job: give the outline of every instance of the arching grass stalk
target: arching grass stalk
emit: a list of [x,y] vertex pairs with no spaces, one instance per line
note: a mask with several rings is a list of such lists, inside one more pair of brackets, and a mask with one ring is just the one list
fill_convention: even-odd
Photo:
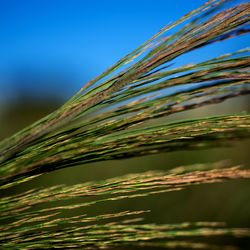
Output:
[[[249,4],[242,4],[221,12],[207,19],[205,13],[199,21],[199,26],[196,22],[192,25],[189,25],[178,34],[166,38],[162,37],[158,45],[149,52],[145,57],[141,59],[115,78],[105,84],[102,90],[97,92],[91,90],[84,93],[84,88],[77,94],[78,98],[75,97],[52,114],[41,120],[10,138],[2,142],[0,148],[2,152],[0,157],[0,161],[4,161],[29,145],[35,140],[44,136],[56,129],[75,119],[80,115],[86,114],[93,107],[104,102],[106,100],[110,100],[114,94],[120,91],[125,87],[147,75],[148,77],[158,67],[189,51],[216,41],[227,36],[230,31],[234,31],[234,34],[240,34],[245,31],[244,27],[248,20],[248,12]],[[148,48],[148,45],[169,29],[188,19],[201,13],[210,10],[215,7],[224,1],[209,1],[205,4],[196,10],[189,13],[178,21],[171,25],[164,28],[147,42],[137,49],[91,82],[86,85],[90,88],[95,83],[111,73],[128,62],[134,59],[143,51]]]
[[[109,68],[105,72],[82,87],[80,91],[54,112],[0,143],[0,191],[4,194],[0,201],[0,239],[1,249],[13,249],[90,248],[128,245],[175,248],[180,247],[206,249],[225,249],[225,244],[212,244],[209,239],[219,236],[235,238],[250,238],[250,228],[226,228],[224,223],[214,222],[192,222],[160,225],[143,223],[137,216],[150,211],[146,209],[134,211],[127,210],[88,216],[83,209],[104,203],[110,203],[125,199],[138,199],[156,194],[178,191],[190,186],[240,179],[250,179],[250,171],[236,166],[230,167],[222,163],[208,163],[181,167],[166,171],[153,171],[122,176],[97,182],[82,183],[70,186],[60,185],[43,188],[36,188],[8,195],[8,191],[13,187],[18,189],[20,184],[54,170],[97,161],[111,160],[181,150],[188,150],[227,145],[232,139],[237,140],[250,137],[250,114],[246,113],[225,115],[171,122],[159,118],[166,118],[174,114],[206,105],[219,103],[231,98],[249,94],[249,49],[244,49],[206,60],[201,58],[199,62],[174,68],[170,63],[185,54],[208,45],[248,33],[249,13],[250,3],[243,3],[227,9],[220,9],[226,1],[212,0],[173,23],[164,27],[154,36],[138,48]],[[167,30],[184,23],[175,34],[169,35]],[[73,216],[66,213],[80,208],[79,214]]]

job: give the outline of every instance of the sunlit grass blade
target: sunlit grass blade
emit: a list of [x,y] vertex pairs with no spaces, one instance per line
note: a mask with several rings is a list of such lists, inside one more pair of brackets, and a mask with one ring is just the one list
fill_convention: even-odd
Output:
[[[2,150],[0,160],[3,161],[17,153],[35,140],[64,125],[89,111],[93,107],[109,99],[114,93],[118,92],[124,87],[130,84],[137,79],[151,72],[160,66],[174,59],[175,58],[196,48],[204,46],[230,31],[240,29],[248,22],[248,10],[249,4],[242,4],[219,13],[207,20],[203,14],[203,20],[199,20],[199,25],[195,23],[193,28],[187,25],[186,32],[181,32],[179,39],[172,39],[168,45],[169,38],[166,38],[150,52],[117,78],[112,84],[108,84],[107,87],[95,93],[88,98],[81,101],[74,97],[68,104],[63,106],[53,113],[45,118],[3,142],[0,146]],[[128,61],[135,58],[155,39],[161,35],[167,30],[188,19],[207,10],[210,15],[211,10],[224,1],[210,1],[196,10],[191,12],[171,25],[164,28],[147,42],[119,62],[114,66],[110,68],[99,77],[93,80],[88,86],[92,85],[99,80],[108,75]],[[83,88],[77,95],[82,94]]]
[[[99,182],[92,182],[79,184],[72,186],[61,186],[38,190],[32,190],[16,195],[6,197],[1,199],[0,209],[1,219],[15,220],[8,224],[1,226],[0,240],[3,247],[11,247],[18,243],[19,247],[33,248],[34,246],[42,248],[50,247],[52,243],[55,247],[68,247],[89,246],[112,245],[117,243],[121,244],[136,243],[138,239],[141,244],[155,244],[150,240],[159,239],[164,239],[163,246],[167,247],[171,243],[170,239],[177,241],[181,244],[183,237],[188,239],[193,236],[208,237],[212,237],[220,235],[229,235],[232,237],[250,237],[250,232],[248,229],[232,228],[225,228],[223,223],[209,222],[184,223],[163,225],[145,224],[132,224],[139,219],[126,219],[122,221],[120,219],[125,216],[137,216],[150,211],[126,211],[108,214],[104,214],[90,217],[85,214],[75,216],[65,217],[62,212],[69,209],[77,209],[95,205],[101,202],[106,202],[124,199],[133,199],[166,192],[176,191],[192,185],[197,185],[208,183],[220,182],[231,179],[250,178],[250,170],[242,170],[238,167],[217,169],[212,169],[221,165],[216,163],[182,167],[168,171],[153,171],[145,173],[126,175]],[[71,205],[62,205],[40,209],[36,209],[43,204],[47,204],[52,203],[58,200],[69,200],[78,198],[91,197],[96,197],[95,201],[89,202],[83,202]],[[211,169],[213,170],[197,171],[184,173],[193,169]],[[109,221],[104,226],[96,222]],[[55,230],[60,226],[60,230]]]
[[[250,114],[246,112],[170,122],[169,116],[211,104],[215,104],[250,93],[249,49],[243,49],[219,56],[203,59],[202,55],[198,62],[192,62],[190,56],[190,64],[175,66],[176,60],[182,60],[182,56],[206,46],[248,33],[250,3],[245,2],[226,9],[221,8],[228,2],[223,0],[211,0],[176,21],[165,26],[154,36],[84,86],[71,98],[57,110],[0,143],[0,222],[0,239],[1,249],[69,249],[78,248],[87,249],[123,246],[214,249],[233,249],[229,242],[216,244],[215,237],[241,238],[250,240],[250,228],[226,227],[225,222],[191,222],[156,225],[142,222],[144,213],[150,212],[148,208],[124,208],[119,211],[107,211],[89,215],[87,211],[100,205],[117,203],[121,200],[142,200],[154,195],[162,196],[188,188],[194,189],[203,184],[224,182],[228,180],[250,179],[250,170],[238,166],[229,167],[227,162],[207,163],[181,166],[174,169],[128,174],[100,181],[84,182],[72,185],[59,185],[29,188],[30,180],[37,181],[47,173],[59,169],[75,166],[84,167],[86,163],[111,160],[182,150],[194,150],[231,145],[231,141],[250,138]],[[168,31],[173,28],[177,29],[172,35]]]
[[[250,133],[250,123],[249,114],[241,114],[235,115],[223,116],[172,123],[168,123],[144,128],[125,131],[99,136],[94,140],[87,137],[84,141],[84,133],[75,134],[73,140],[60,140],[60,136],[58,142],[47,145],[42,143],[35,146],[31,147],[16,159],[10,160],[4,165],[1,166],[2,174],[2,184],[21,178],[42,172],[51,171],[58,168],[67,167],[78,164],[96,161],[115,159],[153,153],[158,153],[162,151],[166,151],[179,150],[183,148],[190,149],[195,148],[199,145],[205,147],[212,141],[233,138],[249,137]],[[182,107],[176,107],[179,111],[199,103],[192,104]],[[142,120],[146,113],[141,116],[137,116],[137,120]],[[131,121],[124,118],[125,122],[131,122],[130,125],[134,125]],[[117,121],[113,121],[117,127]],[[203,143],[197,142],[197,138]]]

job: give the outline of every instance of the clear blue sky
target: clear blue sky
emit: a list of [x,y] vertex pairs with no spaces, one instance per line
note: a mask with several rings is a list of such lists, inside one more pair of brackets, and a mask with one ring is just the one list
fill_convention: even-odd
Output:
[[[103,0],[0,0],[0,29],[1,33],[0,46],[0,98],[10,98],[21,93],[34,93],[38,96],[49,95],[58,92],[67,98],[75,92],[86,82],[101,73],[109,66],[148,39],[164,25],[177,19],[205,2],[201,0],[195,0],[191,1],[183,0],[172,1],[168,0],[157,0],[153,1],[141,0],[125,0],[121,1]],[[201,55],[205,58],[247,47],[249,40],[236,38],[215,47],[209,47],[187,58],[182,59],[182,63],[198,61]]]

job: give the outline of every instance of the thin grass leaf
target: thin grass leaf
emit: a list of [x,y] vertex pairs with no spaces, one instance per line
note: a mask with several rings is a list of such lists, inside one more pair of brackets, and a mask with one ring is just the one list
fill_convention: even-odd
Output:
[[[201,47],[213,39],[218,37],[233,29],[241,28],[242,25],[246,24],[248,20],[247,17],[249,4],[242,4],[222,12],[221,12],[208,20],[200,21],[199,27],[193,30],[188,27],[189,32],[167,45],[164,40],[156,47],[160,50],[154,49],[144,58],[137,62],[112,84],[105,89],[98,92],[93,96],[80,102],[71,103],[67,106],[64,106],[36,124],[11,138],[7,141],[3,142],[0,146],[3,152],[0,160],[3,161],[19,151],[34,140],[49,133],[49,132],[87,112],[92,107],[108,99],[116,92],[120,90],[127,85],[165,63],[172,60],[178,56],[191,50],[198,46]],[[210,1],[196,10],[191,12],[169,27],[170,28],[195,15],[203,12],[218,5],[224,1]],[[136,53],[146,46],[157,37],[165,32],[168,28],[164,27],[162,30],[132,54]],[[130,60],[130,54],[116,65],[107,71],[104,75],[108,74],[121,65],[124,61]],[[102,75],[96,79],[101,79]],[[164,45],[162,49],[161,43]]]
[[[1,227],[0,240],[3,244],[2,247],[12,247],[16,244],[22,248],[43,248],[48,246],[69,248],[82,246],[83,247],[89,246],[112,245],[133,242],[134,245],[139,240],[141,244],[155,244],[147,241],[155,239],[172,239],[176,240],[180,237],[202,236],[211,237],[221,235],[230,235],[240,237],[250,237],[249,230],[245,229],[235,229],[223,228],[223,223],[205,222],[172,224],[168,225],[140,224],[129,224],[135,220],[125,220],[121,223],[112,220],[124,216],[136,216],[150,211],[125,211],[112,214],[97,215],[93,217],[89,217],[84,214],[71,217],[62,217],[56,218],[66,209],[73,209],[82,207],[95,205],[100,202],[115,201],[115,200],[136,198],[169,191],[176,191],[191,185],[198,185],[206,183],[220,182],[227,179],[250,178],[250,170],[242,170],[237,167],[217,169],[184,173],[188,169],[199,169],[219,167],[218,163],[211,164],[191,166],[183,168],[179,168],[165,172],[151,172],[129,175],[99,182],[85,183],[72,186],[61,186],[38,190],[30,190],[24,193],[3,198],[1,200],[0,208],[1,220],[15,220]],[[73,205],[59,206],[53,208],[35,209],[43,203],[55,202],[57,200],[66,200],[79,197],[104,196],[103,195],[107,197],[91,202],[84,202]],[[94,224],[103,220],[111,220],[108,225]],[[167,247],[171,242],[164,240],[164,246]],[[59,231],[53,230],[60,227]],[[181,245],[182,240],[178,241]]]
[[[228,99],[250,93],[249,48],[205,60],[201,59],[196,63],[175,67],[174,60],[194,50],[241,35],[249,33],[249,3],[244,3],[225,9],[221,9],[227,1],[221,0],[211,0],[173,23],[165,26],[153,37],[109,68],[102,74],[83,86],[80,91],[54,112],[0,143],[0,190],[4,195],[0,199],[0,239],[1,249],[22,249],[81,248],[88,249],[121,246],[144,246],[174,248],[180,247],[206,249],[223,249],[231,244],[211,244],[210,239],[225,237],[250,239],[250,229],[228,227],[222,222],[191,222],[161,225],[142,223],[141,215],[149,211],[148,209],[115,211],[89,216],[84,209],[121,200],[140,199],[156,194],[178,191],[190,186],[250,178],[250,170],[237,166],[229,168],[226,163],[200,164],[180,167],[166,171],[152,171],[135,174],[130,174],[97,182],[95,181],[70,185],[59,185],[43,188],[35,188],[9,195],[9,188],[16,188],[50,171],[92,162],[125,158],[173,151],[198,149],[230,144],[231,139],[238,140],[250,137],[250,114],[246,113],[225,115],[191,120],[168,122],[168,116],[210,104],[216,104]],[[168,31],[179,26],[179,30],[170,35]],[[81,211],[76,215],[70,215],[69,212]]]
[[[250,136],[250,114],[241,114],[232,116],[222,116],[210,118],[187,121],[170,124],[168,123],[144,128],[125,131],[103,135],[98,131],[90,137],[85,138],[84,133],[74,134],[73,141],[67,139],[63,140],[59,137],[58,145],[55,140],[48,145],[38,144],[23,152],[17,159],[9,160],[6,164],[1,166],[2,175],[1,180],[3,185],[13,181],[19,177],[24,178],[33,174],[37,174],[68,166],[96,161],[115,159],[153,153],[158,153],[162,151],[168,151],[186,148],[195,148],[201,143],[196,139],[203,140],[202,147],[207,145],[206,141],[210,141],[226,139],[246,137]],[[202,104],[203,103],[196,103],[194,104],[188,104],[183,107],[176,107],[178,111]],[[125,118],[119,121],[114,121],[114,127],[118,127],[117,123],[128,122],[132,125],[129,119]],[[143,120],[147,113],[137,117],[137,120]],[[98,134],[98,138],[94,137]]]

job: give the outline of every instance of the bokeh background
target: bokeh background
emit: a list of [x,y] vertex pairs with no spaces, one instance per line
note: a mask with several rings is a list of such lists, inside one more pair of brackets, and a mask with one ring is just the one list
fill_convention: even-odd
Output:
[[[8,136],[57,108],[81,88],[84,84],[104,71],[105,69],[155,34],[161,27],[168,23],[173,22],[188,12],[198,7],[205,2],[200,0],[188,1],[184,0],[172,1],[159,0],[151,1],[145,0],[107,1],[89,0],[21,0],[0,0],[0,139]],[[84,211],[91,215],[128,209],[135,210],[148,208],[153,211],[145,216],[146,222],[169,223],[176,223],[186,221],[225,221],[231,226],[239,227],[250,226],[250,188],[249,181],[239,180],[218,184],[203,185],[200,187],[191,187],[181,191],[128,201],[121,201]],[[243,164],[249,168],[249,140],[231,142],[229,147],[220,147],[195,151],[185,151],[161,154],[119,161],[109,161],[91,164],[60,170],[47,174],[28,183],[21,185],[19,191],[27,189],[33,186],[48,186],[61,183],[72,184],[92,180],[99,180],[133,172],[140,172],[155,169],[169,169],[177,166],[205,162],[212,162],[225,159],[231,159],[232,164]],[[193,52],[174,61],[174,66],[182,65],[207,59],[244,48],[249,45],[249,36],[243,36],[224,41]],[[174,120],[194,117],[250,111],[248,97],[239,97],[217,105],[212,105],[172,116],[169,120]],[[237,3],[244,1],[233,1]]]

